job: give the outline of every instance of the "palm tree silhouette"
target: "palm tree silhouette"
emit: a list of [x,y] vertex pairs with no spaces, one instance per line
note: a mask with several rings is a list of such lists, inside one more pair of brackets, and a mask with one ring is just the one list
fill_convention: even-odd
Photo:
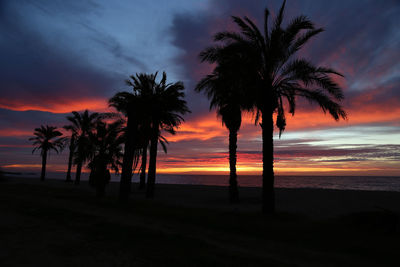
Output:
[[246,17],[242,18],[233,16],[233,21],[240,27],[240,32],[225,31],[217,33],[214,38],[216,42],[222,42],[224,46],[217,46],[210,50],[207,59],[211,62],[216,62],[223,50],[242,51],[242,54],[246,54],[247,58],[243,63],[247,69],[246,76],[241,78],[246,80],[249,95],[253,96],[253,101],[256,112],[256,124],[261,116],[261,122],[263,146],[263,171],[262,208],[264,213],[274,213],[275,209],[274,180],[273,134],[274,128],[274,113],[277,117],[275,124],[279,130],[279,136],[284,131],[286,124],[284,102],[286,98],[290,113],[294,115],[296,107],[296,98],[302,97],[313,103],[317,103],[325,113],[328,112],[335,120],[346,119],[346,113],[339,103],[344,98],[341,88],[329,75],[333,74],[343,76],[331,68],[313,66],[311,62],[303,58],[295,58],[296,52],[302,48],[312,37],[322,32],[322,28],[315,28],[313,23],[306,16],[299,16],[295,18],[283,29],[282,24],[285,6],[284,1],[270,29],[268,25],[269,10],[265,8],[264,28],[262,33],[253,21]]
[[[141,149],[144,149],[144,145],[139,142],[145,135],[142,131],[148,127],[143,125],[148,124],[148,112],[149,94],[148,92],[152,86],[151,82],[145,74],[136,74],[136,76],[132,75],[130,76],[130,80],[126,80],[126,84],[132,88],[132,93],[128,92],[119,92],[109,99],[109,105],[115,108],[126,116],[126,123],[124,149],[121,178],[119,193],[119,197],[121,201],[128,199],[131,189],[131,183],[132,173],[136,168],[141,154],[147,157],[147,154],[141,153]],[[145,160],[141,159],[143,163]]]
[[[147,154],[149,146],[150,140],[149,135],[150,137],[150,125],[151,125],[150,121],[142,121],[142,126],[140,130],[139,136],[141,149],[141,161],[139,181],[139,185],[138,189],[141,190],[145,189],[146,183],[146,176],[147,158]],[[145,118],[149,119],[147,116]]]
[[64,128],[72,132],[70,133],[75,136],[76,146],[76,150],[74,154],[74,162],[77,166],[76,171],[75,183],[77,186],[80,182],[81,173],[83,164],[87,161],[90,155],[90,142],[89,135],[93,132],[98,121],[102,118],[101,114],[95,112],[91,114],[86,110],[81,113],[74,111],[71,113],[74,115],[66,117],[72,123]]
[[[237,135],[241,125],[242,115],[242,110],[248,110],[252,107],[251,103],[246,103],[246,93],[243,86],[238,79],[242,74],[238,59],[240,55],[236,53],[231,54],[224,51],[218,54],[217,64],[213,72],[202,79],[197,85],[195,89],[197,92],[204,91],[210,100],[210,109],[217,108],[217,114],[221,117],[223,125],[225,125],[229,131],[229,164],[230,168],[229,191],[229,199],[231,203],[235,203],[239,202],[239,195],[237,181],[236,165],[237,157]],[[213,47],[209,47],[199,54],[202,61],[210,61],[210,53],[213,53]]]
[[67,125],[63,127],[65,130],[72,131],[72,133],[70,137],[68,138],[69,146],[69,147],[68,166],[66,178],[65,182],[72,182],[71,174],[71,170],[73,161],[73,156],[75,152],[76,148],[76,134],[74,133],[71,125]]
[[[148,179],[146,191],[146,197],[150,198],[154,197],[156,170],[157,147],[159,140],[165,151],[166,151],[165,143],[167,143],[167,140],[161,136],[161,132],[165,131],[175,135],[175,130],[184,120],[182,116],[183,115],[190,112],[184,99],[184,86],[182,82],[166,83],[167,77],[165,72],[163,72],[160,82],[154,84],[151,97],[151,101],[149,104],[150,110],[149,117],[151,122],[150,149],[148,175]],[[154,82],[158,73],[149,76]]]
[[122,145],[124,141],[123,130],[124,132],[124,120],[120,119],[108,124],[102,121],[98,121],[95,128],[95,131],[89,134],[92,147],[90,159],[88,166],[91,170],[89,181],[90,184],[96,188],[96,195],[100,197],[104,196],[106,184],[110,181],[110,176],[109,167],[117,173],[118,173],[119,169],[122,164],[121,160],[123,156],[122,149]]
[[186,102],[182,99],[184,96],[182,83],[166,84],[166,74],[164,73],[160,82],[156,82],[157,74],[141,74],[132,75],[126,82],[132,89],[132,93],[126,92],[119,92],[109,100],[110,105],[127,116],[126,138],[120,188],[120,199],[127,199],[131,189],[131,180],[132,172],[136,167],[141,154],[142,158],[141,175],[141,183],[144,183],[148,143],[150,143],[150,151],[148,176],[146,196],[152,197],[154,193],[156,166],[157,144],[159,140],[166,152],[165,142],[167,143],[166,139],[161,136],[161,129],[174,134],[175,132],[174,128],[178,126],[183,119],[179,114],[184,114],[189,111],[186,106]]
[[32,152],[33,154],[37,150],[41,150],[42,161],[41,178],[40,176],[41,181],[45,181],[46,166],[48,153],[52,150],[56,151],[57,154],[63,150],[65,143],[65,138],[56,138],[62,136],[61,132],[57,130],[57,127],[49,126],[48,125],[44,126],[43,125],[39,128],[34,128],[34,135],[36,136],[28,139],[33,142],[33,144],[35,147]]

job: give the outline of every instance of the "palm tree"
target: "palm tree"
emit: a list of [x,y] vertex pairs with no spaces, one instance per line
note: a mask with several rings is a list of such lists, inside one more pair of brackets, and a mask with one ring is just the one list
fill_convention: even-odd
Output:
[[[69,138],[69,149],[68,166],[67,173],[65,182],[72,182],[71,173],[72,164],[73,160],[73,156],[75,152],[76,146],[76,136],[73,132]],[[66,126],[62,127],[67,130],[73,130],[70,125],[68,125]]]
[[109,105],[117,109],[117,110],[125,115],[127,123],[126,122],[124,149],[121,178],[119,193],[119,198],[123,201],[128,199],[131,189],[132,170],[136,169],[141,152],[142,146],[139,141],[141,134],[141,130],[146,120],[148,97],[148,92],[152,86],[150,81],[147,79],[145,74],[136,74],[136,76],[132,75],[130,76],[130,80],[126,80],[127,85],[132,87],[132,93],[128,92],[120,92],[114,95],[109,101]]
[[131,75],[129,80],[126,81],[127,85],[132,87],[132,93],[126,92],[119,92],[109,100],[110,106],[114,107],[125,115],[127,119],[126,136],[120,187],[120,199],[123,200],[128,198],[131,188],[131,182],[132,172],[136,167],[141,154],[142,158],[141,183],[144,183],[148,143],[150,143],[149,167],[147,189],[146,196],[152,196],[154,191],[156,165],[157,144],[159,140],[165,150],[166,139],[161,136],[161,130],[165,130],[171,133],[175,133],[174,128],[178,126],[183,119],[178,114],[183,114],[188,112],[185,101],[180,98],[184,98],[183,83],[166,84],[166,74],[163,72],[163,77],[159,83],[156,81],[157,73],[153,74],[142,74]]
[[90,157],[89,167],[91,171],[89,182],[92,185],[96,188],[96,195],[100,197],[104,196],[106,184],[110,181],[110,176],[109,167],[116,172],[114,173],[119,173],[119,169],[122,164],[121,160],[123,155],[122,150],[122,145],[124,140],[123,131],[125,122],[121,119],[109,124],[102,121],[99,121],[96,126],[96,130],[90,133],[90,139],[93,147],[92,154]]
[[52,150],[56,151],[57,154],[62,151],[65,143],[65,138],[56,138],[62,136],[61,132],[57,130],[57,127],[49,126],[48,125],[44,126],[43,125],[39,128],[35,128],[34,133],[35,137],[29,138],[30,141],[33,141],[33,144],[35,147],[32,152],[33,154],[37,150],[41,150],[42,163],[41,176],[40,178],[43,182],[45,178],[46,167],[48,152]]
[[[240,69],[239,65],[236,66],[238,56],[237,53],[234,58],[230,55],[219,55],[218,63],[213,72],[202,79],[197,85],[195,89],[197,92],[204,91],[210,100],[210,109],[215,108],[217,109],[217,114],[221,117],[223,125],[225,125],[229,131],[229,164],[230,168],[229,191],[229,199],[231,203],[239,203],[239,198],[236,169],[237,151],[237,135],[241,125],[242,110],[244,109],[248,110],[252,106],[245,102],[246,96],[244,86],[239,83],[237,77],[240,77],[240,73],[236,73]],[[202,61],[208,60],[208,49],[206,49],[199,55]]]
[[346,113],[339,103],[344,98],[342,90],[330,75],[343,75],[330,68],[314,66],[311,62],[303,58],[295,57],[296,53],[314,36],[322,32],[322,28],[315,28],[313,23],[306,16],[299,16],[293,19],[286,27],[282,27],[285,5],[284,1],[271,27],[268,26],[269,10],[265,8],[264,29],[262,33],[254,22],[247,17],[241,18],[233,16],[233,21],[238,25],[240,32],[225,31],[217,33],[214,38],[216,42],[222,42],[224,46],[216,46],[209,50],[207,60],[214,63],[224,50],[238,50],[247,55],[247,59],[243,63],[247,70],[246,76],[240,78],[246,80],[249,95],[253,95],[253,101],[256,112],[256,123],[261,116],[261,122],[263,146],[263,190],[262,201],[264,213],[274,213],[275,209],[274,180],[273,163],[274,165],[273,148],[274,113],[277,117],[275,123],[279,131],[279,137],[284,130],[286,125],[284,99],[288,102],[289,113],[294,115],[296,107],[296,101],[298,97],[302,97],[313,103],[317,103],[323,111],[328,113],[337,121],[341,118],[346,119]]
[[70,121],[71,125],[65,127],[73,133],[71,134],[76,136],[76,150],[74,156],[74,162],[77,166],[76,171],[75,183],[77,186],[80,182],[81,171],[83,164],[87,161],[90,155],[90,142],[89,135],[94,131],[96,124],[99,120],[104,117],[100,114],[95,112],[90,114],[88,110],[83,111],[85,112],[79,113],[73,110],[72,115],[66,118]]
[[[154,85],[149,106],[151,126],[150,141],[150,149],[148,173],[148,179],[146,191],[146,197],[150,198],[154,197],[156,170],[157,146],[159,141],[165,141],[161,143],[166,152],[165,145],[166,139],[161,136],[161,132],[165,131],[175,135],[175,130],[184,120],[182,116],[183,115],[190,112],[184,99],[184,86],[182,82],[166,83],[167,77],[164,71],[161,80]],[[157,76],[157,71],[154,75],[149,75],[153,78],[154,82]]]
[[[148,135],[144,134],[142,134],[142,142],[143,146],[142,147],[141,164],[140,173],[139,186],[139,190],[141,190],[145,188],[146,182],[146,176],[147,158],[147,152],[149,144],[149,140]],[[148,133],[148,131],[143,131],[143,133]]]

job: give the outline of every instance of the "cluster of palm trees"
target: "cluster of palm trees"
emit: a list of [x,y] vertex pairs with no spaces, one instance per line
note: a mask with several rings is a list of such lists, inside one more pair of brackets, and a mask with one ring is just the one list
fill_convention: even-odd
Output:
[[155,184],[157,148],[159,142],[166,153],[167,139],[160,134],[165,131],[174,135],[177,127],[184,121],[182,115],[190,112],[184,99],[184,87],[182,82],[168,83],[165,71],[157,82],[158,73],[152,74],[139,74],[133,75],[125,82],[132,87],[132,92],[120,92],[113,96],[109,101],[110,106],[115,108],[126,117],[124,119],[119,113],[91,113],[87,110],[81,113],[74,111],[67,118],[70,124],[62,127],[70,133],[68,137],[59,137],[63,134],[53,126],[45,126],[35,129],[35,138],[29,138],[34,141],[35,149],[40,149],[42,157],[42,167],[41,180],[44,180],[47,156],[50,150],[54,150],[58,153],[69,143],[69,156],[66,182],[72,181],[71,174],[72,164],[76,165],[75,179],[74,183],[79,185],[82,167],[86,165],[90,170],[89,183],[94,186],[99,197],[103,196],[106,184],[110,181],[110,169],[118,173],[120,168],[122,168],[119,196],[121,200],[126,200],[130,194],[132,175],[141,158],[140,190],[145,187],[146,174],[147,150],[150,150],[146,193],[146,197],[153,197]]
[[[229,131],[229,163],[230,167],[229,190],[230,200],[233,204],[239,201],[239,196],[236,169],[237,137],[241,124],[242,112],[253,112],[255,116],[255,123],[261,125],[262,135],[263,172],[262,177],[262,205],[264,214],[275,212],[273,137],[275,125],[279,131],[279,137],[286,128],[285,108],[293,116],[296,109],[296,100],[301,97],[320,106],[323,111],[329,113],[335,120],[346,119],[346,114],[339,103],[343,98],[342,90],[330,75],[343,75],[330,68],[316,66],[306,59],[296,56],[297,52],[313,37],[324,30],[316,27],[306,16],[299,16],[291,20],[285,27],[282,25],[286,0],[284,1],[271,26],[269,26],[269,10],[265,8],[264,27],[261,31],[250,18],[232,17],[240,32],[226,31],[217,33],[214,37],[216,44],[203,50],[200,54],[201,61],[213,64],[213,71],[197,83],[195,90],[206,94],[210,100],[210,108],[216,108],[218,114]],[[77,165],[75,183],[79,183],[82,166],[87,163],[99,188],[99,194],[104,194],[104,185],[109,176],[108,167],[118,172],[118,167],[122,165],[122,170],[119,195],[121,200],[127,199],[130,193],[132,172],[137,168],[141,157],[140,178],[140,188],[144,188],[145,184],[148,146],[150,151],[146,192],[146,197],[153,197],[156,173],[157,146],[159,142],[165,150],[167,141],[161,134],[166,131],[174,135],[176,129],[183,121],[182,115],[190,112],[184,99],[184,87],[181,82],[167,83],[165,72],[157,82],[157,74],[133,74],[126,82],[132,88],[132,92],[119,92],[109,100],[109,104],[126,117],[107,124],[103,119],[111,119],[117,115],[84,112],[80,114],[76,112],[67,119],[72,123],[64,128],[70,132],[69,143],[70,152],[67,177],[69,182],[72,163]],[[35,143],[41,148],[43,161],[42,179],[44,179],[47,152],[51,149],[58,151],[66,141],[54,127],[42,127],[35,130]],[[122,154],[122,144],[125,148]]]
[[271,26],[269,26],[269,10],[265,8],[264,21],[264,27],[261,31],[253,21],[246,17],[242,18],[233,16],[233,21],[239,27],[239,32],[231,31],[218,32],[214,37],[214,41],[218,44],[207,48],[200,53],[201,61],[211,63],[215,65],[213,72],[205,77],[198,83],[196,90],[205,92],[211,102],[210,108],[215,107],[223,122],[229,130],[230,200],[235,203],[239,200],[236,176],[236,163],[237,133],[241,124],[241,115],[243,111],[252,111],[256,114],[255,120],[262,128],[262,158],[263,162],[262,185],[262,205],[264,213],[275,213],[273,137],[274,125],[279,129],[279,137],[286,128],[285,107],[293,116],[296,109],[296,100],[300,97],[304,98],[319,105],[325,113],[328,112],[335,120],[346,119],[346,114],[339,102],[344,98],[340,86],[329,76],[333,74],[343,76],[331,68],[313,66],[311,62],[303,58],[296,57],[296,53],[313,37],[324,30],[316,27],[306,16],[299,16],[291,20],[286,27],[282,26],[286,0],[284,1]]
[[[73,111],[71,116],[66,117],[71,124],[62,127],[70,133],[69,136],[65,136],[55,127],[46,125],[35,129],[34,134],[36,136],[30,139],[35,147],[32,153],[36,150],[41,150],[42,162],[41,181],[45,180],[45,176],[48,153],[53,150],[57,153],[61,152],[68,144],[69,148],[68,167],[67,173],[66,182],[72,182],[71,173],[72,164],[76,164],[75,181],[76,186],[80,183],[80,179],[83,166],[87,165],[91,171],[89,183],[96,188],[96,192],[98,196],[103,196],[105,187],[110,178],[108,167],[118,173],[119,167],[121,164],[123,138],[124,120],[116,114],[108,113],[90,113],[87,109],[81,113]],[[105,122],[105,119],[116,117],[117,119],[110,123]]]

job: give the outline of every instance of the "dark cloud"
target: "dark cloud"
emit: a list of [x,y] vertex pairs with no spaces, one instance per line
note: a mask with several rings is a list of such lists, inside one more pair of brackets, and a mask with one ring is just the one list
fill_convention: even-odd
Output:
[[42,124],[46,124],[54,126],[60,127],[67,123],[66,118],[67,114],[57,114],[49,112],[35,111],[16,111],[4,109],[0,109],[0,129],[4,130],[7,129],[12,129],[17,130],[21,132],[33,132],[33,129],[37,127]]
[[123,60],[133,65],[138,67],[143,72],[147,72],[148,68],[142,61],[137,58],[130,55],[127,52],[123,51],[121,44],[110,35],[100,31],[84,22],[77,22],[85,28],[90,32],[90,38],[95,42],[99,44],[107,51],[113,55],[116,59]]
[[[72,24],[72,17],[97,11],[98,6],[90,1],[85,2],[65,1],[28,1],[24,2],[8,1],[2,1],[0,15],[1,20],[0,29],[2,33],[0,37],[0,105],[7,108],[24,109],[25,106],[34,106],[40,110],[40,106],[45,106],[68,102],[78,99],[89,99],[109,98],[116,89],[122,87],[125,78],[113,71],[106,72],[99,67],[89,63],[85,56],[74,46],[79,40],[70,39],[65,44],[65,38],[61,38],[63,34],[63,28],[58,32],[50,33],[31,22],[30,17],[25,14],[27,10],[40,17],[40,11],[46,16],[57,16],[64,20],[65,25]],[[91,31],[88,37],[93,39],[116,58],[126,61],[133,65],[145,66],[141,62],[130,56],[126,55],[117,41],[105,33]]]
[[7,99],[7,101],[21,101],[21,105],[27,102],[51,101],[52,98],[69,97],[74,95],[91,96],[103,93],[111,86],[112,82],[106,78],[101,74],[89,69],[81,63],[79,59],[73,55],[69,55],[63,54],[55,48],[50,47],[35,33],[23,28],[18,25],[13,26],[18,27],[19,31],[13,33],[9,33],[7,39],[2,39],[0,45],[0,86],[2,97]]

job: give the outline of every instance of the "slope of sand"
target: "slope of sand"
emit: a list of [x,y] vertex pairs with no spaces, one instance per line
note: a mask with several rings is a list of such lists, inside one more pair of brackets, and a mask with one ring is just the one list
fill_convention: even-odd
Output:
[[398,254],[400,248],[399,217],[400,193],[390,192],[371,192],[304,189],[277,189],[277,215],[264,217],[260,212],[260,188],[240,188],[241,202],[237,205],[228,205],[227,200],[227,189],[223,187],[181,185],[157,185],[155,200],[144,199],[144,193],[135,191],[128,203],[118,203],[117,198],[118,183],[108,185],[106,199],[95,199],[94,190],[84,182],[79,186],[55,180],[40,181],[20,178],[10,178],[0,183],[0,266],[221,266],[400,266]]
[[[311,188],[298,189],[276,188],[276,207],[277,211],[285,213],[292,213],[306,216],[312,218],[329,218],[356,212],[375,212],[384,211],[400,213],[400,192],[374,191],[341,190],[323,189],[309,189]],[[194,185],[157,184],[155,193],[156,197],[153,201],[172,205],[190,207],[195,207],[229,211],[256,212],[261,210],[261,188],[241,187],[239,191],[241,203],[233,205],[228,203],[228,191],[227,187],[218,186]],[[36,184],[40,182],[36,179],[19,177],[17,178],[8,178],[8,183]],[[119,184],[114,182],[107,186],[106,194],[111,197],[117,197]],[[60,180],[48,179],[45,183],[52,186],[59,187],[70,187],[72,184],[66,184]],[[132,199],[143,199],[145,192],[137,190],[137,184],[133,184],[132,189]],[[79,188],[93,194],[94,190],[84,180],[79,187]]]
[[[314,218],[325,218],[357,212],[374,211],[390,211],[400,213],[400,192],[371,191],[336,190],[324,189],[296,189],[276,188],[276,208],[279,212],[300,214]],[[180,206],[197,207],[228,210],[249,211],[258,212],[261,208],[261,188],[251,188],[245,187],[239,189],[241,203],[234,205],[228,204],[228,192],[227,187],[190,185],[164,185],[157,185],[156,192],[156,201]],[[138,192],[133,192],[133,197],[140,197],[144,193]]]

